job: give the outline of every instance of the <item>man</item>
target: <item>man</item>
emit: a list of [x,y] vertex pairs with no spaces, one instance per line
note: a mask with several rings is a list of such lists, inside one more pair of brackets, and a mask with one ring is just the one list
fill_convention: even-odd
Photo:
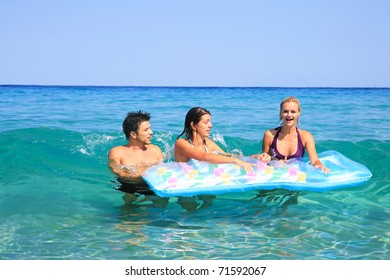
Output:
[[142,175],[145,170],[152,165],[157,164],[163,161],[164,156],[161,150],[158,146],[151,144],[153,132],[150,123],[150,114],[142,111],[129,112],[123,123],[123,132],[128,142],[126,145],[113,147],[108,154],[109,166],[112,171],[117,177],[119,182],[122,184],[118,189],[127,193],[123,198],[126,203],[132,203],[139,197],[135,193],[145,195],[148,199],[153,201],[156,207],[165,207],[168,202],[168,199],[158,199],[158,204],[154,193],[143,179]]

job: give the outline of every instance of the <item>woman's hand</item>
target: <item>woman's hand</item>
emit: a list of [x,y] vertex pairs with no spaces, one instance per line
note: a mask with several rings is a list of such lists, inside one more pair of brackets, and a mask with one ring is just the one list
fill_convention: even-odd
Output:
[[250,172],[250,173],[254,172],[253,167],[254,165],[255,167],[255,164],[249,163],[236,158],[235,161],[235,163],[241,166],[246,172]]
[[267,153],[264,153],[260,154],[255,154],[250,156],[250,157],[255,158],[263,162],[269,162],[271,160],[271,156]]
[[263,153],[259,155],[258,154],[257,159],[263,162],[269,162],[271,160],[271,156],[267,153]]
[[330,173],[331,171],[331,169],[330,169],[325,166],[318,160],[317,160],[313,166],[316,168],[322,169],[321,170],[325,173]]

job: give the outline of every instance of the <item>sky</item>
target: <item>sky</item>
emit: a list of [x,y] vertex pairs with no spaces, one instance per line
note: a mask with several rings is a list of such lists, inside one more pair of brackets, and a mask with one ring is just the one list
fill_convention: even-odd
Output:
[[86,85],[109,86],[199,86],[244,87],[390,87],[390,0],[266,0],[113,0],[0,0],[0,84],[33,85]]

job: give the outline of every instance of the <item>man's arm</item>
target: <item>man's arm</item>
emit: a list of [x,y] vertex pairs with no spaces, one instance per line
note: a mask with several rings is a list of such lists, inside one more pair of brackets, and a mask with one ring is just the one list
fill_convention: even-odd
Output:
[[122,166],[120,160],[120,154],[117,148],[112,148],[109,153],[108,156],[108,165],[111,170],[115,175],[119,177],[123,177],[125,176],[125,172],[122,168]]

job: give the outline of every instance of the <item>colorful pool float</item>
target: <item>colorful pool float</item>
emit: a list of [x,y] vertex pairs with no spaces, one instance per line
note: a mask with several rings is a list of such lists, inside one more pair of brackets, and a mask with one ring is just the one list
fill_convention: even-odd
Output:
[[299,160],[294,159],[286,162],[280,161],[272,161],[268,163],[264,163],[255,159],[247,157],[242,157],[243,160],[250,162],[254,164],[254,172],[247,172],[239,166],[234,164],[213,164],[192,160],[187,163],[168,162],[153,166],[144,173],[143,177],[156,194],[163,197],[180,196],[193,196],[203,194],[217,194],[231,192],[240,192],[263,189],[268,190],[280,188],[284,188],[290,190],[303,190],[319,192],[361,185],[370,179],[372,175],[369,169],[363,165],[353,161],[336,151],[327,151],[319,154],[319,157],[323,164],[333,171],[327,174],[311,165],[306,158]]

